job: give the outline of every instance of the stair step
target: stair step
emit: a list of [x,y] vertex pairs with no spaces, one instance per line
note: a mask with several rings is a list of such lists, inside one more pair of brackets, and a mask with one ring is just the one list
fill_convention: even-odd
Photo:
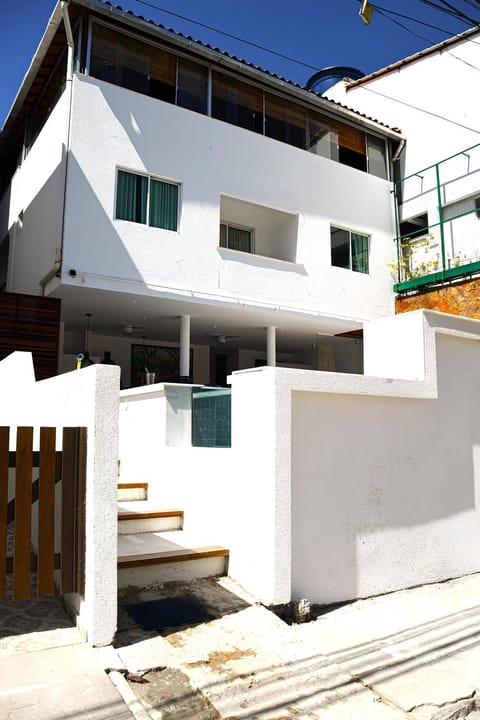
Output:
[[118,501],[125,501],[148,500],[148,483],[144,482],[137,482],[133,483],[118,483]]
[[140,586],[175,580],[187,580],[214,575],[226,575],[229,553],[225,547],[198,542],[193,538],[188,539],[182,531],[174,531],[163,534],[158,532],[129,535],[118,535],[118,587],[123,588],[129,585]]
[[120,502],[118,508],[118,532],[121,534],[131,534],[162,531],[181,530],[183,526],[184,514],[182,510],[175,509],[165,510],[159,510],[154,506],[145,501],[135,501],[131,502]]

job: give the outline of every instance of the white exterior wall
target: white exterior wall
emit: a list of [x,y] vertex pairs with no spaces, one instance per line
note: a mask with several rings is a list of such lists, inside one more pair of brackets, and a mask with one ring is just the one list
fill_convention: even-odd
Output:
[[[85,596],[69,595],[66,599],[78,614],[78,624],[85,632],[90,643],[98,646],[110,644],[116,629],[117,609],[116,591],[117,587],[117,469],[118,447],[118,396],[119,368],[98,365],[35,383],[31,354],[15,352],[0,362],[0,384],[2,399],[0,410],[0,424],[12,427],[23,425],[34,427],[34,448],[38,449],[40,426],[83,426],[87,427]],[[15,449],[15,432],[11,430],[11,450]]]
[[[199,114],[86,77],[74,77],[73,113],[62,283],[133,292],[186,294],[213,302],[235,301],[239,298],[278,304],[281,286],[281,306],[308,309],[357,318],[373,318],[391,314],[394,305],[388,264],[393,257],[390,183],[367,174]],[[297,264],[218,250],[221,194],[283,211],[298,217]],[[152,174],[181,184],[179,233],[114,220],[116,167]],[[330,266],[330,223],[371,235],[370,272],[369,276]],[[68,278],[69,267],[77,270],[77,279]],[[188,138],[188,151],[183,139]]]
[[[65,149],[67,138],[67,128],[69,93],[64,92],[51,114],[22,164],[17,170],[11,181],[10,191],[3,196],[0,214],[2,221],[0,240],[10,231],[9,275],[7,285],[8,291],[32,294],[42,294],[38,282],[53,266],[56,259],[56,248],[61,248],[61,231],[63,204]],[[23,220],[19,222],[19,216],[23,212]]]
[[[392,127],[399,127],[407,139],[406,147],[401,157],[401,176],[406,177],[479,143],[478,100],[472,90],[478,82],[478,68],[480,61],[480,46],[477,34],[470,40],[464,40],[357,86],[347,87],[343,81],[326,92],[328,97],[374,117],[378,117]],[[442,204],[453,206],[444,214],[447,218],[474,208],[474,197],[478,196],[480,185],[480,147],[440,165],[440,177]],[[402,183],[403,196],[399,219],[406,220],[427,212],[430,226],[439,222],[435,167]],[[474,214],[445,225],[445,248],[447,268],[480,259],[480,248],[478,242],[478,218]],[[442,269],[442,260],[439,227],[430,227],[430,234],[425,247],[416,250],[411,270],[422,275]]]
[[480,48],[477,34],[470,40],[464,40],[435,53],[406,64],[392,71],[345,91],[345,83],[339,83],[325,93],[329,98],[342,102],[373,117],[378,117],[389,126],[400,128],[407,139],[403,177],[426,167],[479,142],[478,100],[472,90],[478,83],[478,67],[480,60]]
[[[374,369],[374,357],[386,354],[375,366],[380,378],[267,368],[232,374],[234,444],[243,432],[246,441],[238,460],[237,473],[246,479],[253,508],[275,510],[269,536],[276,539],[274,552],[264,544],[266,556],[257,551],[271,569],[270,578],[277,602],[291,599],[284,582],[290,575],[284,560],[291,557],[291,594],[294,599],[305,597],[322,604],[380,593],[478,571],[480,563],[477,550],[480,537],[480,525],[476,499],[479,491],[480,461],[476,431],[480,421],[478,366],[480,359],[480,322],[441,314],[421,311],[371,323],[371,332],[365,334],[365,344],[372,346],[366,356],[366,368]],[[411,360],[398,379],[394,379],[402,365],[396,361],[396,350]],[[240,572],[240,581],[253,580]]]

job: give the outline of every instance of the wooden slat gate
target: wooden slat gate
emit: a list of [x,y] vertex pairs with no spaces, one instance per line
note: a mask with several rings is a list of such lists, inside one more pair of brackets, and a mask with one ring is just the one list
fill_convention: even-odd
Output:
[[[7,597],[19,599],[52,595],[56,593],[84,592],[85,504],[86,428],[63,428],[62,451],[56,451],[56,428],[40,427],[40,450],[33,452],[33,427],[18,427],[16,439],[16,451],[9,452],[10,427],[0,427],[0,599]],[[38,532],[32,538],[32,507],[35,503]],[[60,501],[57,507],[55,486],[61,483]],[[13,592],[9,592],[10,584],[6,579],[13,574]],[[31,573],[37,573],[36,587],[32,580]],[[56,540],[61,552],[55,552]],[[38,477],[33,476],[37,467]]]

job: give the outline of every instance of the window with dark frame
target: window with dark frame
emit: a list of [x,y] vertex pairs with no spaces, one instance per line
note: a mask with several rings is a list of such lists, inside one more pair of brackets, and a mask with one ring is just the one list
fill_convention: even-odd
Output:
[[[211,70],[211,113],[212,117],[328,158],[388,180],[388,165],[387,144],[385,140],[335,119],[323,116],[297,102],[269,92],[254,84],[216,70]],[[208,67],[195,59],[191,60],[96,22],[92,24],[92,37],[89,73],[94,77],[206,115],[209,97]]]
[[330,230],[331,236],[331,265],[365,274],[369,274],[369,237],[365,235],[351,231],[347,229],[331,226]]

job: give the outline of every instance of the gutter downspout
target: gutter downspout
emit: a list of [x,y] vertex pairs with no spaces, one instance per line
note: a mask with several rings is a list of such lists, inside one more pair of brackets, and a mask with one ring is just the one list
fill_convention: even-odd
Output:
[[397,148],[397,149],[392,157],[392,163],[398,160],[404,148],[406,141],[405,139],[401,139]]
[[62,0],[60,4],[67,41],[68,48],[67,55],[66,84],[66,89],[69,94],[68,102],[69,108],[68,112],[64,162],[63,186],[59,235],[60,239],[60,247],[56,246],[54,264],[50,270],[40,279],[39,284],[43,289],[43,293],[45,296],[45,288],[48,282],[54,277],[60,274],[62,265],[64,236],[65,218],[66,193],[69,149],[70,145],[71,123],[72,93],[74,66],[74,43],[68,10],[70,0]]

